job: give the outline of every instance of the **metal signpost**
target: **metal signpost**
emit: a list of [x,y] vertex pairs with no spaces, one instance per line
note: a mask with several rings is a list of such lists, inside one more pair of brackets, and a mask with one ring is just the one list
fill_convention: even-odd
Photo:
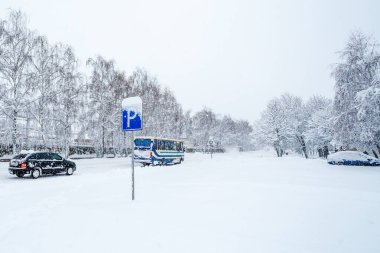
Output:
[[212,160],[213,156],[214,142],[212,138],[210,138],[208,142],[208,146],[210,150],[211,158]]
[[132,152],[131,156],[132,162],[131,160],[132,168],[132,201],[135,197],[134,174],[134,131],[139,131],[143,129],[142,110],[142,101],[140,97],[130,97],[122,100],[122,131],[131,131],[132,145],[131,144]]

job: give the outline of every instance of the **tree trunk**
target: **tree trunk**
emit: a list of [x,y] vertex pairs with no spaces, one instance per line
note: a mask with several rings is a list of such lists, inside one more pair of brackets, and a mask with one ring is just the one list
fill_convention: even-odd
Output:
[[30,122],[30,118],[27,118],[25,133],[25,150],[29,150],[29,134]]
[[306,144],[304,140],[304,137],[302,136],[297,136],[297,140],[299,141],[301,148],[302,151],[306,159],[308,159],[307,149],[306,148]]
[[280,151],[280,147],[279,149],[278,145],[274,144],[273,146],[275,150],[278,157],[281,157]]
[[41,122],[41,130],[42,144],[44,148],[46,148],[46,144],[45,131],[45,127],[43,122]]
[[102,149],[101,153],[102,151],[101,155],[102,159],[104,157],[104,153],[105,149],[104,151],[105,147],[105,129],[103,124],[102,129]]
[[68,158],[69,154],[69,137],[70,139],[69,135],[68,126],[65,126],[64,137],[64,154],[66,159]]
[[17,145],[16,141],[17,143],[17,111],[15,110],[13,110],[12,127],[12,152],[14,156],[17,152],[16,145]]

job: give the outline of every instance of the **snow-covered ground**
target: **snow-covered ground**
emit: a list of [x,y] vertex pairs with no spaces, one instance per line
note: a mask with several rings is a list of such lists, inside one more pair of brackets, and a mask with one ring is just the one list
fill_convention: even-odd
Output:
[[171,252],[175,253],[192,252],[292,252],[343,252],[380,252],[380,167],[357,167],[328,165],[325,160],[294,157],[275,158],[264,153],[244,153],[214,154],[212,161],[208,155],[187,154],[185,164],[163,167],[137,167],[136,172],[136,200],[131,202],[130,163],[126,158],[77,160],[77,172],[72,176],[48,176],[33,180],[28,178],[22,179],[9,175],[7,171],[7,163],[0,163],[0,252],[8,253],[19,252],[57,253],[78,252],[102,253],[107,252]]

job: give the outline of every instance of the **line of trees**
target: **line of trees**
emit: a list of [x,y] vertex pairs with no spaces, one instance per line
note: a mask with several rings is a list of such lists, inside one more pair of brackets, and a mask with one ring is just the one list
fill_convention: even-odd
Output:
[[287,150],[295,151],[303,154],[306,158],[326,146],[337,150],[359,150],[371,153],[378,158],[380,154],[380,62],[379,45],[370,37],[356,31],[351,35],[345,48],[339,54],[340,62],[333,66],[332,76],[335,80],[335,96],[333,100],[320,96],[315,96],[305,102],[299,97],[288,94],[283,95],[270,101],[262,115],[255,125],[255,133],[256,143],[261,143],[272,146],[275,150],[278,156],[282,156]]
[[7,19],[0,21],[0,142],[3,152],[10,150],[15,154],[22,149],[39,148],[59,151],[68,156],[72,145],[92,145],[100,157],[111,148],[115,153],[125,149],[128,137],[121,130],[121,102],[124,97],[139,96],[143,99],[144,121],[144,129],[140,134],[176,138],[187,138],[191,146],[204,148],[209,140],[215,140],[219,146],[237,145],[247,147],[251,144],[250,135],[252,128],[247,121],[235,120],[228,116],[217,115],[208,108],[193,114],[189,111],[185,111],[169,89],[161,87],[158,80],[142,69],[136,69],[129,76],[117,68],[114,61],[99,56],[86,60],[86,66],[90,74],[87,75],[80,71],[80,64],[71,46],[60,43],[51,45],[46,38],[28,29],[25,15],[19,11],[11,10]]

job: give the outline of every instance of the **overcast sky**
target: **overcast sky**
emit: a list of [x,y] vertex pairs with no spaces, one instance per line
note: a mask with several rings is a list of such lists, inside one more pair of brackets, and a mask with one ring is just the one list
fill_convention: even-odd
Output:
[[247,119],[252,122],[258,119],[268,100],[287,92],[307,98],[315,94],[321,94],[333,98],[334,83],[330,76],[331,65],[338,61],[336,52],[343,49],[350,33],[358,29],[380,41],[380,1],[351,1],[345,0],[337,1],[290,1],[278,0],[274,1],[236,0],[225,1],[219,0],[193,0],[189,1],[169,0],[109,0],[105,1],[85,0],[69,0],[61,1],[41,0],[0,0],[0,17],[5,18],[10,9],[20,9],[28,15],[30,28],[48,37],[51,43],[60,42],[72,45],[83,64],[87,58],[99,54],[108,59],[114,59],[118,68],[129,73],[136,67],[142,67],[157,77],[161,84],[170,88],[185,109],[199,110],[206,106],[218,113],[229,114],[236,119]]

